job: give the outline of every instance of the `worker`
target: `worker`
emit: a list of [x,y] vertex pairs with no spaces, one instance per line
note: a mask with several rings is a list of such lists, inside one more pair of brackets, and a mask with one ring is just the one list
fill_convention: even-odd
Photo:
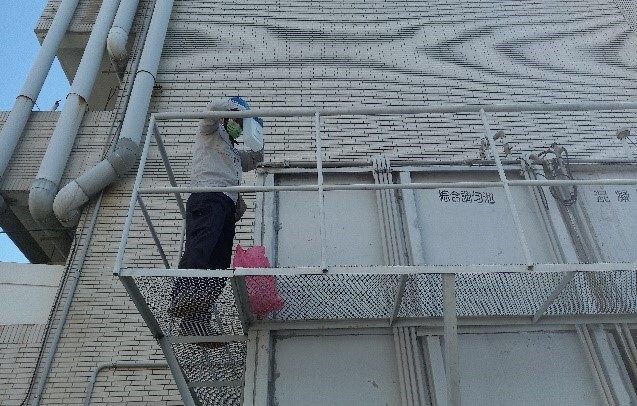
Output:
[[[239,220],[245,210],[245,204],[237,192],[212,192],[192,193],[186,203],[186,233],[185,248],[177,268],[183,269],[226,269],[230,268],[235,228],[235,222]],[[243,119],[239,118],[200,119],[198,132],[194,146],[191,176],[191,186],[196,187],[240,186],[243,171],[253,170],[264,158],[263,148],[259,151],[239,151],[235,147],[243,129]],[[225,278],[177,278],[173,288],[171,305],[168,311],[173,317],[181,317],[179,335],[208,336],[221,334],[213,329],[211,308],[225,286]],[[211,101],[206,108],[210,111],[244,111],[250,109],[248,103],[239,96],[226,100]],[[216,348],[216,343],[202,343],[201,345],[210,348]]]

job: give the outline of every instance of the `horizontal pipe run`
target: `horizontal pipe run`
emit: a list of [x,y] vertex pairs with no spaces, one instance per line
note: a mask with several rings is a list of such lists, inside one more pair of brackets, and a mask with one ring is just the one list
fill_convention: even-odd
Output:
[[402,114],[453,113],[478,113],[481,109],[487,112],[539,112],[584,111],[603,111],[633,110],[637,109],[637,102],[599,102],[597,103],[558,103],[552,104],[530,103],[479,105],[448,105],[404,107],[379,107],[321,108],[304,107],[299,108],[254,109],[248,111],[226,112],[172,112],[154,113],[155,118],[160,121],[177,119],[192,120],[204,119],[260,117],[314,117],[317,112],[321,116],[377,115]]
[[[578,263],[564,264],[536,264],[531,267],[523,264],[495,265],[428,265],[406,266],[328,266],[327,274],[360,275],[446,274],[463,273],[481,274],[500,273],[554,273],[577,272],[633,271],[637,269],[637,262],[627,262],[625,263],[598,263],[582,264]],[[120,269],[118,275],[122,277],[196,277],[200,278],[221,277],[227,278],[239,276],[282,275],[290,275],[294,276],[326,274],[320,266],[309,266],[307,267],[273,268],[245,268],[209,270],[185,269],[124,268]]]
[[[496,181],[490,182],[435,182],[400,184],[356,184],[322,185],[324,191],[345,190],[371,190],[394,189],[429,189],[452,188],[479,188],[502,187],[504,182]],[[139,194],[154,194],[220,192],[232,191],[239,192],[297,191],[319,191],[319,185],[289,185],[287,186],[247,186],[191,187],[163,187],[139,188]],[[637,185],[637,179],[602,179],[580,180],[539,180],[516,180],[506,182],[511,186],[575,186],[598,185]]]

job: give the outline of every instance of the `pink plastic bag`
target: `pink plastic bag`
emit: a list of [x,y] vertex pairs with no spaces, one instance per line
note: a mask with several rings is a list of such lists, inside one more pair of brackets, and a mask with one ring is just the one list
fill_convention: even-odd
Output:
[[[249,298],[253,313],[261,317],[273,312],[281,310],[284,305],[284,299],[280,296],[277,284],[276,277],[272,275],[265,275],[261,276],[247,276],[245,279]],[[237,245],[232,267],[253,268],[269,268],[270,264],[265,254],[265,248],[262,246],[256,246],[244,249],[239,245]]]

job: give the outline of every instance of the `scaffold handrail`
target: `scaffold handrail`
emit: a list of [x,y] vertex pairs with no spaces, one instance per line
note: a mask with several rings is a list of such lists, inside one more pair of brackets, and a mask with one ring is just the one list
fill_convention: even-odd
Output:
[[382,115],[430,114],[437,113],[479,113],[481,109],[487,112],[507,113],[524,112],[561,112],[584,111],[606,111],[637,110],[637,102],[591,102],[589,103],[531,103],[458,105],[418,106],[384,107],[352,107],[330,108],[307,107],[293,108],[256,108],[246,111],[221,112],[217,111],[193,112],[168,112],[154,113],[153,115],[157,121],[162,121],[179,119],[186,120],[196,120],[206,118],[236,118],[259,117],[314,117],[317,112],[321,116]]
[[[494,138],[489,128],[486,112],[546,112],[636,110],[637,102],[594,102],[592,103],[557,103],[553,104],[531,103],[503,104],[380,107],[315,108],[311,107],[264,109],[256,109],[245,111],[164,112],[152,114],[131,198],[128,214],[114,268],[114,273],[118,275],[122,267],[124,254],[135,208],[140,199],[140,195],[171,193],[175,195],[182,217],[186,217],[181,193],[204,192],[229,192],[317,191],[319,195],[319,208],[324,197],[324,191],[345,190],[363,190],[460,188],[467,187],[476,188],[503,187],[515,222],[517,232],[525,255],[526,267],[534,268],[528,246],[509,187],[514,186],[567,186],[590,185],[637,185],[637,179],[604,179],[582,180],[565,179],[543,180],[536,179],[508,180],[502,162],[496,149]],[[408,114],[430,114],[432,113],[478,113],[485,129],[485,134],[500,175],[500,181],[480,182],[425,182],[401,184],[345,184],[341,185],[323,184],[322,179],[323,170],[322,166],[320,116]],[[208,119],[228,117],[314,117],[317,159],[317,185],[196,187],[178,186],[157,124],[158,121]],[[172,187],[141,187],[142,178],[152,139],[156,139],[170,182]],[[324,246],[325,218],[321,214],[321,262],[324,269],[327,260],[325,256],[326,250]],[[163,252],[161,244],[157,242],[159,251]]]
[[[457,182],[423,182],[403,184],[327,184],[322,186],[325,191],[350,190],[381,190],[388,189],[392,190],[411,189],[465,188],[480,188],[503,187],[503,181],[489,181],[471,182],[459,181]],[[320,185],[310,184],[304,185],[264,186],[236,186],[214,187],[194,187],[190,186],[176,187],[149,187],[139,189],[140,194],[148,195],[153,194],[188,193],[215,192],[262,192],[285,191],[318,191]],[[576,180],[557,179],[553,180],[548,179],[510,180],[506,182],[511,186],[572,186],[615,185],[637,185],[637,179],[617,178],[606,178],[604,179]]]

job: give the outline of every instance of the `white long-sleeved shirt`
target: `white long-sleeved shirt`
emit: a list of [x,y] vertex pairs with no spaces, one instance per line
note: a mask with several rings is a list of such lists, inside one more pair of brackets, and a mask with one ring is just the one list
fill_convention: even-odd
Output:
[[[223,126],[220,119],[204,119],[199,121],[199,128],[194,147],[191,177],[191,185],[195,187],[234,186],[240,185],[243,172],[255,169],[258,163],[263,161],[264,157],[263,150],[256,152],[250,150],[240,151],[234,148],[227,132]],[[234,104],[227,100],[214,100],[207,107],[208,111],[227,111],[237,108]],[[236,203],[238,197],[238,192],[224,192]]]

